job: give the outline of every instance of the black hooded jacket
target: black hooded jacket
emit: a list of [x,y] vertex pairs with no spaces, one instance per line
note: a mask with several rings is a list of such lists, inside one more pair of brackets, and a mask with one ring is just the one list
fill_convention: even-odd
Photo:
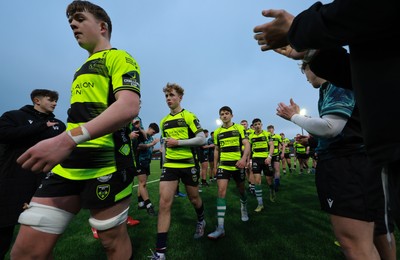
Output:
[[[19,215],[22,211],[23,204],[29,202],[45,173],[38,174],[22,169],[20,165],[16,163],[17,158],[28,149],[40,141],[46,139],[56,136],[65,131],[66,127],[63,122],[55,118],[54,114],[48,114],[42,113],[34,109],[33,105],[26,105],[20,109],[6,112],[0,117],[0,227],[12,225],[16,224]],[[47,126],[48,121],[59,123],[51,128]]]

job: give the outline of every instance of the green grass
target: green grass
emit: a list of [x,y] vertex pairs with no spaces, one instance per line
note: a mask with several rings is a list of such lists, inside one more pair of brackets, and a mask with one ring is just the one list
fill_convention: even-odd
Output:
[[[225,221],[226,236],[216,241],[209,240],[205,237],[198,240],[193,239],[196,221],[195,211],[187,198],[175,198],[173,205],[171,226],[169,232],[167,258],[172,260],[189,259],[193,260],[202,259],[336,259],[344,259],[339,247],[334,245],[334,238],[328,216],[320,210],[314,182],[314,175],[308,174],[301,175],[291,174],[281,175],[281,188],[277,195],[276,203],[271,203],[267,198],[268,190],[263,176],[263,190],[265,209],[260,213],[253,212],[257,205],[256,197],[248,195],[248,207],[250,220],[246,222],[240,221],[240,205],[238,193],[233,180],[230,182],[227,193],[227,209]],[[75,218],[59,241],[54,251],[54,259],[106,259],[99,241],[93,239],[88,222],[88,214],[87,210],[82,210]],[[138,226],[128,228],[133,245],[134,259],[146,259],[155,246],[156,236],[157,217],[150,217],[145,210],[137,210],[136,187],[135,188],[130,211],[130,215],[142,222]],[[214,231],[216,223],[216,207],[217,183],[212,183],[210,187],[204,188],[201,194],[205,207],[207,224],[206,233]],[[149,181],[156,181],[148,184],[148,188],[152,202],[158,209],[158,179],[160,175],[159,161],[154,161]],[[184,193],[184,186],[180,185],[180,190]]]

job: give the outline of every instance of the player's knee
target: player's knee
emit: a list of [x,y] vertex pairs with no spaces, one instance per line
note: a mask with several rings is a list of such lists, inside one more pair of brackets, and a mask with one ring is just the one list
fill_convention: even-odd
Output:
[[164,199],[160,198],[159,205],[159,211],[163,212],[165,213],[170,212],[172,205],[173,200],[172,198],[170,199]]
[[[24,257],[31,256],[32,254],[28,248],[26,246],[22,245],[16,241],[12,247],[10,254],[10,258],[13,259],[21,259]],[[34,258],[32,257],[31,259],[36,259]],[[35,258],[37,259],[39,258]]]
[[191,196],[189,194],[189,199],[191,203],[191,204],[196,205],[198,205],[201,200],[200,196],[199,195],[195,195]]
[[51,251],[47,253],[47,252],[42,251],[40,247],[37,248],[29,247],[25,244],[15,242],[10,252],[10,259],[52,259],[51,256]]
[[126,232],[126,226],[120,225],[119,225],[115,227],[98,233],[99,235],[100,240],[103,247],[107,252],[107,255],[112,254],[119,248],[120,249],[128,244],[130,244],[130,238],[128,232]]
[[27,209],[21,213],[18,220],[20,224],[22,224],[30,226],[34,229],[47,233],[56,234],[62,234],[71,220],[73,218],[74,214],[64,210],[51,206],[41,204],[33,202],[31,202],[28,209]]
[[172,204],[174,199],[174,195],[167,193],[169,194],[165,193],[161,195],[160,194],[159,202],[160,206],[170,207]]
[[89,220],[90,225],[94,228],[101,231],[105,230],[110,229],[119,225],[125,222],[128,216],[128,213],[129,207],[122,212],[116,216],[113,217],[105,220],[99,220],[93,217],[90,217]]

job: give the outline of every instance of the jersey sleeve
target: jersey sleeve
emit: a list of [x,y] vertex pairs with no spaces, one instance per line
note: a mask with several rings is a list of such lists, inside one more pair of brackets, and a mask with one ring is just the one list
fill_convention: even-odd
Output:
[[249,134],[249,143],[252,144],[253,144],[252,140],[254,133],[250,133],[252,134]]
[[215,146],[219,146],[218,137],[218,133],[219,135],[220,128],[217,128],[214,132],[214,140],[213,141]]
[[160,131],[161,137],[165,137],[164,127],[164,123],[166,119],[166,117],[164,117],[160,122],[160,126],[159,124],[160,128]]
[[242,139],[248,139],[249,137],[247,133],[247,132],[242,125],[238,124],[237,124],[240,135]]
[[337,87],[331,84],[324,90],[319,90],[325,92],[324,95],[326,98],[322,101],[320,101],[320,117],[331,114],[341,116],[345,118],[349,118],[353,111],[355,105],[355,101],[353,91]]
[[130,90],[136,92],[140,97],[140,68],[138,64],[135,60],[130,54],[125,51],[121,50],[115,50],[110,52],[107,56],[107,65],[109,69],[109,73],[112,80],[113,91],[115,95],[115,93],[121,90]]
[[187,118],[186,118],[189,128],[195,135],[203,130],[200,123],[199,119],[196,116],[196,115],[190,112],[186,114]]

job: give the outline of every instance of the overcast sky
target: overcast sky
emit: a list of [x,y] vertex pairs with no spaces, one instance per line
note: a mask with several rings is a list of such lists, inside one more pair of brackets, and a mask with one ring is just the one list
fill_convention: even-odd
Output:
[[[270,124],[275,125],[275,132],[285,132],[287,137],[291,138],[302,131],[299,127],[275,115],[277,103],[283,101],[287,104],[292,97],[312,117],[318,116],[317,105],[318,91],[312,88],[298,68],[298,61],[290,60],[273,52],[262,52],[253,37],[253,27],[271,20],[260,15],[263,9],[285,9],[296,15],[316,1],[304,0],[282,0],[278,1],[244,0],[173,0],[163,1],[113,0],[91,1],[101,6],[108,12],[113,24],[113,29],[111,41],[113,47],[127,50],[136,60],[141,68],[141,83],[142,105],[140,115],[146,128],[150,122],[158,122],[169,112],[162,89],[168,81],[180,84],[185,90],[182,107],[195,113],[199,117],[202,127],[211,131],[215,130],[219,107],[226,105],[232,107],[234,116],[233,121],[239,123],[243,118],[250,122],[256,117],[261,118],[265,129]],[[33,1],[6,1],[2,6],[2,14],[0,18],[3,33],[0,45],[2,52],[0,83],[3,91],[0,100],[0,113],[13,109],[18,109],[24,105],[31,103],[29,95],[34,88],[46,88],[59,91],[60,97],[55,113],[57,117],[65,122],[69,105],[70,87],[75,70],[84,62],[88,55],[76,42],[65,15],[65,10],[70,1],[54,0],[37,0]]]

